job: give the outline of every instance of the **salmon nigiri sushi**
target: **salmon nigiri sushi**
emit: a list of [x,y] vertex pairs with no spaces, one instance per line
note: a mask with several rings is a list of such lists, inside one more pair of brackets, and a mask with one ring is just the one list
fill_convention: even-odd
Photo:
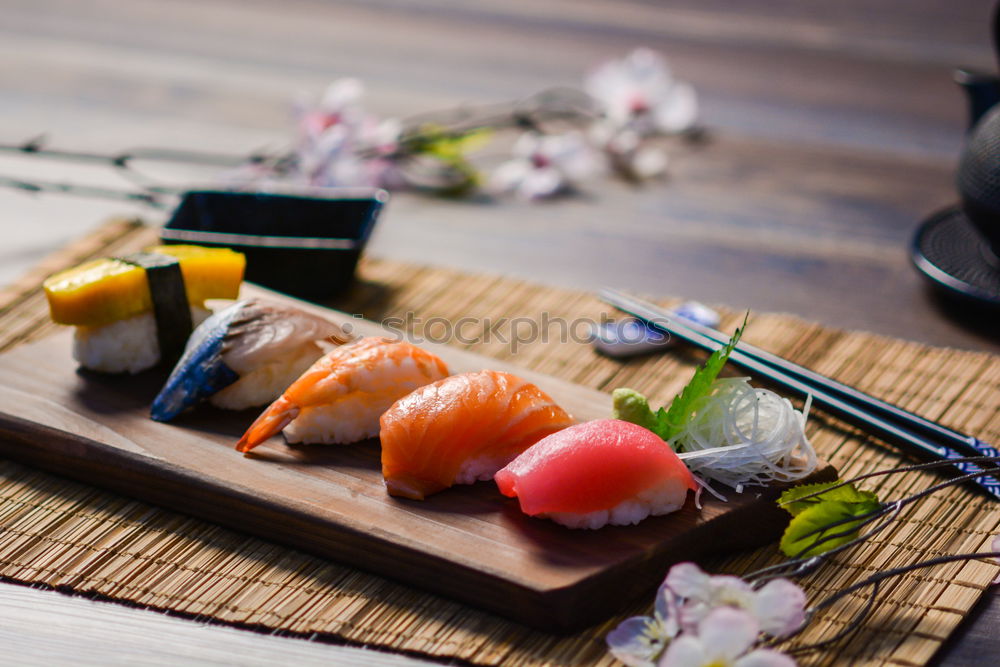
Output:
[[379,416],[398,399],[417,388],[448,376],[448,367],[438,357],[405,341],[382,338],[366,338],[335,348],[317,361],[256,419],[235,447],[244,454],[283,429],[288,443],[306,442],[328,444],[351,443],[373,437],[379,433]]
[[538,387],[509,373],[487,370],[452,376],[420,388],[397,401],[381,418],[382,469],[389,494],[418,500],[456,484],[468,484],[493,478],[494,473],[540,439],[573,424],[572,418]]
[[690,471],[667,444],[659,437],[643,427],[621,420],[607,419],[582,423],[557,432],[539,441],[498,472],[494,478],[503,495],[518,498],[522,511],[528,515],[548,518],[568,527],[596,529],[606,525],[634,525],[648,516],[666,514],[680,509],[686,500],[688,490],[696,491],[697,485]]

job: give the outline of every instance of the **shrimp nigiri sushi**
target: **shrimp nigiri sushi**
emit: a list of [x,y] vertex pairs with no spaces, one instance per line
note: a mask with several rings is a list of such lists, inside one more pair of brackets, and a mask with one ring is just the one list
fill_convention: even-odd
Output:
[[690,471],[666,443],[648,429],[625,421],[607,419],[582,423],[555,433],[539,441],[496,474],[494,479],[503,495],[518,498],[522,511],[528,515],[548,518],[568,527],[596,529],[606,525],[634,525],[648,516],[666,514],[680,509],[686,500],[688,490],[696,491],[697,485]]
[[334,323],[298,308],[258,299],[246,299],[235,303],[215,313],[195,329],[188,341],[183,354],[151,406],[151,418],[157,421],[169,421],[186,409],[204,400],[224,409],[239,410],[268,404],[278,398],[287,387],[329,349],[350,340],[350,336]]
[[347,444],[373,437],[379,433],[379,417],[393,402],[417,388],[447,376],[448,370],[444,362],[436,356],[407,342],[383,338],[366,338],[336,348],[319,359],[255,420],[235,447],[244,454],[283,429],[288,443]]
[[452,376],[425,386],[398,400],[381,418],[382,469],[388,494],[419,500],[455,484],[468,484],[492,478],[495,472],[540,439],[573,424],[572,418],[538,387],[508,373],[487,370]]

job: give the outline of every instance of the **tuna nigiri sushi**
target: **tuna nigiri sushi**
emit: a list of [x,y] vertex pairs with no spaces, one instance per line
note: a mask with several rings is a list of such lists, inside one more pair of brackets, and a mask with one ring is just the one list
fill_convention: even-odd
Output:
[[397,400],[417,388],[447,376],[448,370],[444,362],[436,356],[407,342],[383,338],[366,338],[334,349],[319,359],[258,417],[237,444],[237,450],[246,453],[282,429],[288,442],[335,444],[355,442],[373,437],[379,433],[379,416]]
[[456,484],[470,484],[478,480],[489,480],[494,473],[538,440],[573,423],[572,418],[538,387],[508,373],[488,370],[452,376],[425,386],[398,400],[381,418],[382,469],[389,494],[418,500]]
[[186,409],[204,400],[224,409],[239,410],[268,404],[278,398],[287,387],[329,349],[350,340],[350,336],[334,323],[295,307],[258,299],[245,299],[237,302],[214,314],[196,328],[187,342],[184,353],[151,406],[151,417],[158,421],[169,421]]
[[522,512],[532,516],[546,517],[568,527],[596,529],[606,525],[628,525],[637,523],[648,516],[666,514],[682,508],[689,490],[697,490],[697,484],[686,466],[662,439],[643,427],[624,421],[609,419],[582,423],[555,433],[539,441],[495,475],[495,481],[503,495],[518,498]]

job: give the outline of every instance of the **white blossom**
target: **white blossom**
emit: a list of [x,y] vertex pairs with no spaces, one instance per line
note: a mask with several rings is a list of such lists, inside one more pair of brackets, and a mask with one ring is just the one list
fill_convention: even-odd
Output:
[[712,576],[705,573],[693,563],[681,563],[671,568],[664,582],[673,593],[683,599],[679,609],[679,618],[682,629],[689,632],[717,608],[731,607],[743,610],[750,614],[763,632],[776,637],[781,637],[792,633],[805,623],[805,594],[799,586],[786,579],[776,579],[755,590],[749,583],[735,576]]
[[680,631],[678,619],[677,598],[664,583],[657,592],[654,614],[652,617],[642,616],[632,617],[624,621],[606,637],[610,652],[619,660],[630,667],[651,667],[664,649]]
[[550,197],[567,191],[600,169],[600,164],[593,150],[579,132],[571,132],[560,135],[541,135],[534,133],[524,133],[513,146],[514,158],[502,164],[493,172],[490,182],[491,189],[496,193],[513,194],[525,199],[536,199]]
[[766,649],[751,650],[758,640],[759,627],[754,617],[744,611],[728,607],[722,607],[712,611],[697,625],[696,634],[684,633],[670,643],[659,663],[659,667],[795,667],[796,663],[792,658],[776,650]]
[[666,173],[669,162],[666,152],[660,148],[649,145],[636,131],[626,127],[618,127],[609,122],[597,122],[591,127],[590,136],[594,144],[602,148],[612,168],[627,178],[640,181],[659,177]]
[[674,78],[664,58],[650,49],[640,47],[621,60],[613,60],[598,67],[586,79],[585,90],[597,103],[608,120],[615,128],[632,130],[642,135],[680,133],[692,127],[698,115],[697,97],[692,86]]

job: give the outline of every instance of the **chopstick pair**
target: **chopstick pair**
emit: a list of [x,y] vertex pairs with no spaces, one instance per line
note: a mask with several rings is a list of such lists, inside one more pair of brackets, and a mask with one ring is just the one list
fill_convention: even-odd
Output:
[[[979,439],[955,431],[746,343],[740,342],[729,358],[731,362],[803,398],[811,394],[813,405],[921,458],[936,460],[951,460],[965,457],[998,456],[998,451]],[[684,318],[651,303],[616,290],[607,288],[599,291],[599,298],[657,329],[709,351],[714,351],[726,343],[729,337],[715,330]],[[1000,501],[1000,478],[988,475],[970,480],[977,489]],[[982,467],[970,462],[954,461],[952,467],[962,475],[984,471]]]

